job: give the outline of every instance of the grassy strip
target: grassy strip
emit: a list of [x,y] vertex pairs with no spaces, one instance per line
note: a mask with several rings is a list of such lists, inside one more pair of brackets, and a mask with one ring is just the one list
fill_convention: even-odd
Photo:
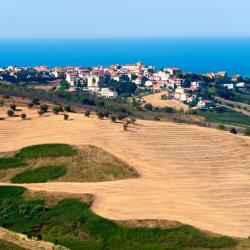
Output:
[[[142,250],[159,250],[210,249],[227,248],[236,245],[237,241],[228,237],[217,237],[211,236],[192,227],[185,225],[179,226],[175,228],[165,229],[130,228],[121,226],[114,222],[95,215],[90,209],[88,204],[83,203],[75,199],[66,199],[59,202],[54,206],[48,209],[44,205],[44,200],[35,200],[29,201],[23,200],[21,193],[25,191],[25,188],[15,187],[0,187],[0,206],[2,203],[0,214],[6,213],[0,220],[0,225],[13,231],[35,236],[54,243],[59,244],[74,250],[82,249],[95,250],[103,249],[110,250],[129,250],[133,249]],[[4,211],[2,207],[5,206]]]
[[4,241],[5,240],[0,240],[0,249],[3,250],[25,250],[25,248],[23,248],[17,245],[10,242]]
[[16,156],[17,157],[28,159],[35,158],[54,157],[59,157],[64,156],[66,157],[73,156],[78,152],[70,146],[65,144],[43,144],[41,145],[30,146],[22,149]]
[[229,125],[233,124],[233,125],[237,124],[237,126],[248,127],[250,126],[250,116],[240,113],[219,113],[213,112],[207,111],[209,112],[201,112],[203,111],[199,112],[199,115],[203,116],[206,120],[208,122],[216,123],[229,124]]
[[37,145],[28,147],[21,149],[21,151],[14,156],[12,157],[6,157],[0,158],[0,169],[4,169],[15,168],[24,167],[27,165],[25,161],[25,160],[32,159],[50,157],[58,157],[63,156],[67,157],[76,155],[77,151],[70,146],[65,144],[44,144],[42,145]]
[[26,166],[26,163],[22,160],[18,158],[14,157],[3,157],[5,158],[0,158],[0,169],[6,169],[13,168],[17,168]]
[[42,167],[30,170],[27,170],[14,176],[11,180],[12,183],[42,183],[46,182],[50,180],[54,180],[59,178],[60,177],[65,175],[67,171],[65,167],[63,166],[45,166],[47,167]]

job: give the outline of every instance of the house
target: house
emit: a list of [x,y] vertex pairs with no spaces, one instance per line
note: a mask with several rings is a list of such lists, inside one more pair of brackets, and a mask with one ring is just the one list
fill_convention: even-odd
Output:
[[182,84],[186,81],[184,79],[178,78],[171,78],[167,81],[170,83],[172,83],[176,85],[177,86],[182,86]]
[[176,75],[177,73],[181,73],[181,69],[179,68],[165,68],[164,71],[167,72],[172,76]]
[[187,93],[175,93],[175,99],[179,100],[183,102],[185,102],[189,99],[191,95]]
[[75,73],[66,73],[66,81],[72,86],[74,86],[78,77],[79,76]]
[[102,88],[100,92],[100,94],[102,97],[109,98],[116,98],[118,95],[118,93],[114,90],[109,89],[111,88]]
[[228,84],[223,84],[223,86],[227,88],[229,90],[231,90],[235,88],[235,83],[226,83]]
[[55,68],[54,68],[52,72],[52,76],[53,74],[55,78],[61,78],[65,76],[65,72],[64,69],[63,69],[59,67]]
[[239,88],[245,88],[246,87],[246,83],[244,82],[240,82],[235,85]]
[[139,72],[142,66],[143,66],[141,62],[137,62],[136,64],[125,64],[121,67],[124,69],[128,71],[132,71]]
[[197,105],[197,108],[202,109],[208,109],[212,107],[212,101],[210,100],[200,100]]
[[236,82],[238,82],[241,78],[241,76],[239,75],[234,75],[231,79],[231,81]]
[[193,81],[192,83],[191,81],[191,86],[196,88],[200,88],[201,84],[201,82],[199,81]]
[[145,81],[145,85],[144,83],[145,87],[152,87],[154,83],[152,80],[149,80]]

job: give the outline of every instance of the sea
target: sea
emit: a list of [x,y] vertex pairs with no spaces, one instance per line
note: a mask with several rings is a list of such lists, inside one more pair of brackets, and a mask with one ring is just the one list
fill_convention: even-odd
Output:
[[246,76],[250,76],[250,37],[202,37],[180,38],[130,38],[74,39],[4,39],[0,40],[0,67],[5,67],[10,65],[19,66],[28,66],[47,65],[50,67],[71,65],[72,66],[91,66],[100,65],[107,66],[111,64],[119,64],[132,63],[140,61],[148,65],[153,65],[160,69],[164,67],[179,67],[185,72],[204,73],[222,71],[227,71],[230,75],[239,74]]

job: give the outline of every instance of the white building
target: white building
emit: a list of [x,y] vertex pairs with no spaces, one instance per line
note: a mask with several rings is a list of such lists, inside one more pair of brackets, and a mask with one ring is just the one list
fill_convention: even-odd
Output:
[[116,98],[118,95],[119,94],[115,91],[108,88],[102,88],[100,92],[101,96],[107,98]]

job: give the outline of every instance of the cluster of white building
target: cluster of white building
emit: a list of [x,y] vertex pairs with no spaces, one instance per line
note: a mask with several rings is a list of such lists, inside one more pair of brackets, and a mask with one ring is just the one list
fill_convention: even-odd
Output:
[[[186,103],[191,103],[196,100],[197,102],[197,93],[200,88],[206,87],[207,83],[200,81],[196,81],[189,83],[187,88],[186,80],[180,77],[181,72],[181,68],[165,68],[159,71],[157,71],[155,66],[147,66],[139,62],[132,64],[126,64],[122,65],[114,64],[107,67],[102,66],[90,67],[77,67],[73,66],[63,67],[56,67],[52,69],[47,66],[27,67],[16,67],[0,68],[0,79],[6,71],[11,77],[15,77],[17,78],[23,76],[23,73],[26,73],[26,77],[34,77],[34,74],[39,74],[39,76],[56,79],[65,79],[70,85],[69,91],[91,91],[102,97],[109,98],[114,98],[118,96],[117,90],[107,86],[111,86],[108,84],[111,80],[125,84],[132,81],[139,89],[148,89],[156,92],[165,89],[169,90],[169,98],[174,98]],[[235,75],[229,83],[225,83],[224,86],[230,90],[236,87],[240,88],[244,88],[246,84],[239,80],[241,76]],[[215,80],[218,77],[227,77],[227,72],[219,72],[217,73],[209,73],[204,76]],[[210,102],[205,100],[205,103],[201,103],[199,99],[200,107]]]

